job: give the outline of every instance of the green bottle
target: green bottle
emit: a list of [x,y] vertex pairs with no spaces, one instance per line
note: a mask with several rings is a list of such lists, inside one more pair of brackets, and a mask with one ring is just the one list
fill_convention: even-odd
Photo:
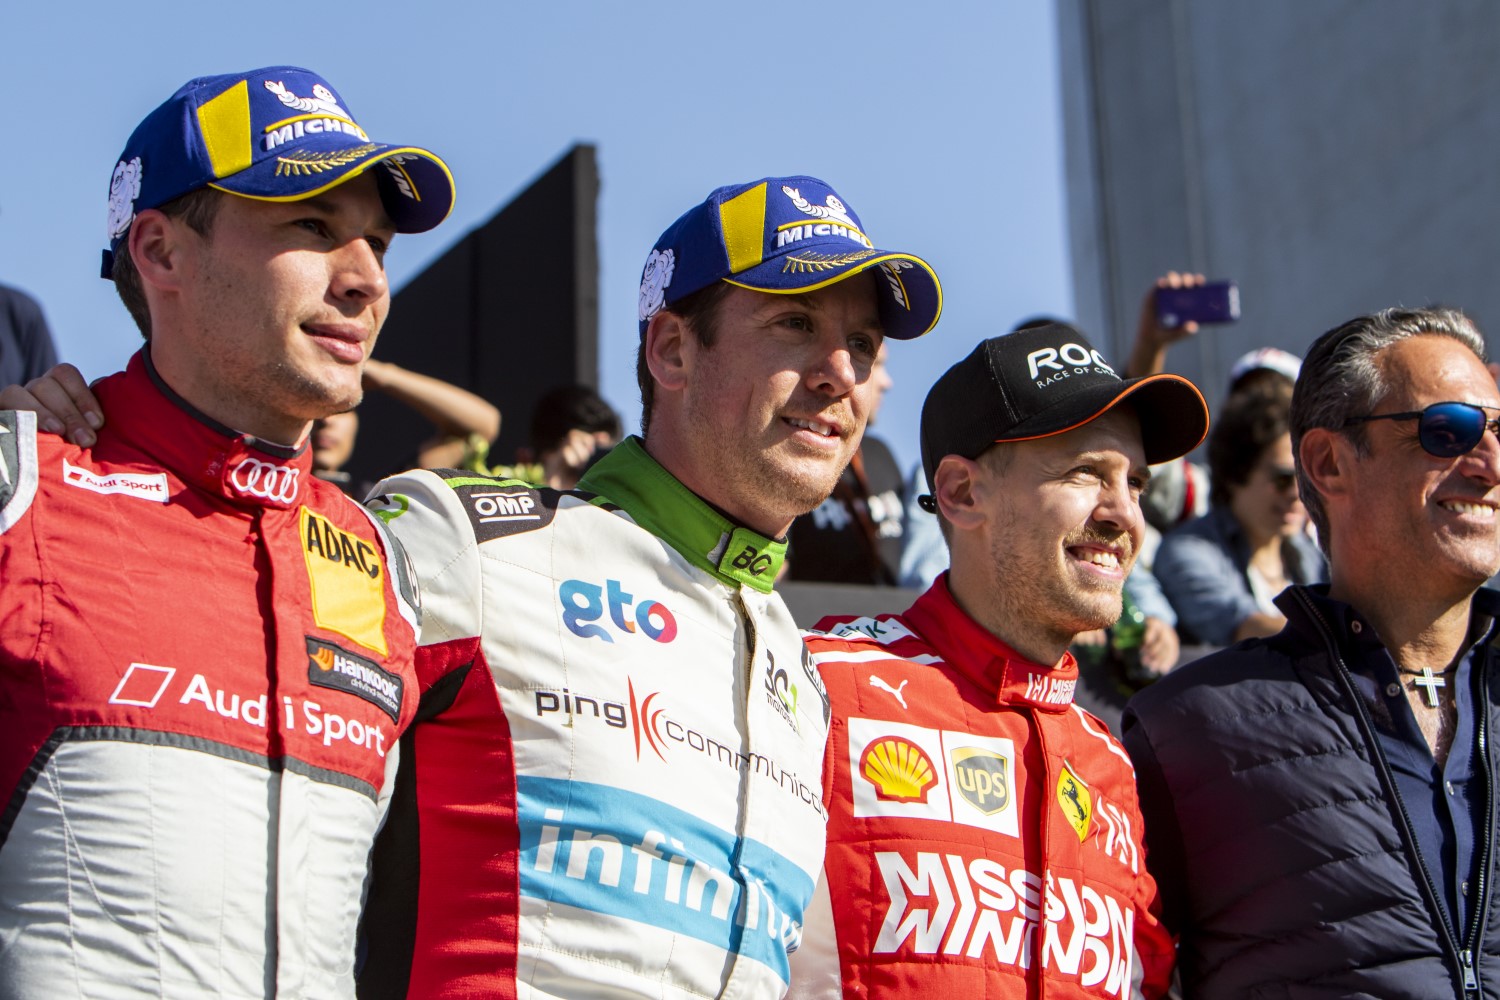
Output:
[[1114,660],[1127,682],[1136,687],[1143,687],[1155,679],[1155,675],[1141,663],[1141,651],[1146,625],[1146,617],[1127,592],[1122,595],[1122,613],[1110,630],[1109,646]]

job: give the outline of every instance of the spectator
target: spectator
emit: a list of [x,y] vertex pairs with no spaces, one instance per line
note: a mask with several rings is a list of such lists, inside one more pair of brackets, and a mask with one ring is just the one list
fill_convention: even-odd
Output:
[[1323,561],[1306,530],[1306,511],[1298,498],[1289,424],[1291,400],[1290,392],[1274,383],[1231,396],[1209,435],[1209,459],[1212,507],[1207,514],[1166,534],[1157,553],[1153,571],[1178,615],[1178,630],[1196,642],[1222,646],[1249,637],[1274,634],[1286,623],[1274,600],[1288,584],[1316,583],[1324,579]]
[[[793,523],[788,554],[789,580],[881,585],[895,584],[902,556],[904,485],[898,464],[885,443],[867,433],[828,499]],[[886,364],[886,350],[883,346],[872,375],[875,397],[868,425],[874,426],[883,396],[893,383]]]
[[56,348],[41,308],[35,299],[19,289],[0,284],[0,386],[25,383],[41,375],[57,363]]
[[[824,781],[829,814],[827,870],[797,958],[795,997],[926,997],[1161,996],[1171,975],[1172,943],[1156,917],[1156,889],[1143,865],[1133,774],[1124,753],[1099,722],[1072,704],[1079,672],[1066,647],[1078,632],[1105,626],[1120,616],[1121,589],[1141,538],[1139,495],[1149,475],[1147,460],[1162,461],[1195,447],[1207,429],[1208,410],[1192,384],[1172,374],[1123,382],[1073,328],[1050,324],[987,340],[936,382],[923,407],[921,435],[925,477],[952,553],[952,567],[908,612],[871,619],[826,619],[807,639],[828,688],[834,715]],[[1029,361],[1070,359],[1067,378],[1039,379],[1028,373]]]
[[[366,363],[363,379],[363,389],[382,392],[428,419],[435,427],[435,436],[423,444],[417,455],[389,466],[396,469],[412,466],[423,468],[458,466],[468,451],[476,447],[485,448],[499,432],[501,417],[498,409],[478,395],[447,382],[371,358]],[[343,467],[352,455],[357,439],[359,422],[357,413],[351,410],[316,421],[311,438],[316,476],[337,484],[358,500],[367,495],[370,482],[354,483]]]
[[1132,699],[1124,720],[1124,740],[1136,765],[1152,870],[1162,888],[1165,921],[1179,935],[1182,987],[1188,997],[1378,997],[1384,1000],[1493,996],[1500,979],[1500,896],[1494,889],[1497,751],[1496,628],[1500,596],[1478,588],[1500,565],[1500,443],[1495,436],[1500,393],[1484,366],[1484,340],[1462,313],[1440,310],[1391,310],[1353,320],[1319,338],[1304,361],[1292,406],[1291,429],[1299,486],[1330,562],[1330,586],[1293,586],[1277,601],[1289,624],[1274,637],[1255,639],[1179,669]]
[[[190,81],[145,119],[128,140],[109,187],[107,274],[148,341],[123,372],[100,380],[94,401],[74,368],[31,383],[43,399],[76,398],[91,413],[107,406],[113,419],[94,433],[73,404],[63,408],[73,443],[36,432],[32,413],[0,413],[0,519],[0,768],[8,806],[0,830],[0,995],[8,997],[353,997],[356,924],[370,851],[392,789],[397,738],[417,713],[415,603],[392,543],[369,513],[312,476],[304,439],[313,418],[353,407],[361,399],[361,372],[390,306],[382,256],[395,232],[426,232],[448,215],[454,196],[448,168],[430,152],[371,142],[327,81],[301,68],[275,67]],[[37,395],[11,386],[6,404],[37,408]]]
[[512,466],[488,469],[489,474],[562,490],[572,489],[586,470],[620,441],[621,421],[615,410],[591,387],[579,384],[555,387],[543,395],[534,408],[530,430],[530,445]]

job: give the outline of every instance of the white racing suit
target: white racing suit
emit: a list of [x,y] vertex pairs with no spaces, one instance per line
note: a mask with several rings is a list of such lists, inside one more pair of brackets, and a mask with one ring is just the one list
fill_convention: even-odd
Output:
[[788,983],[788,955],[800,942],[802,917],[822,861],[825,830],[820,771],[829,715],[826,697],[786,606],[770,590],[786,546],[729,522],[674,479],[630,438],[594,467],[576,492],[564,493],[454,472],[418,472],[384,481],[373,504],[408,549],[424,591],[424,625],[416,663],[422,691],[417,724],[405,739],[390,817],[377,845],[364,925],[367,959],[359,981],[361,996],[680,997],[779,997]]

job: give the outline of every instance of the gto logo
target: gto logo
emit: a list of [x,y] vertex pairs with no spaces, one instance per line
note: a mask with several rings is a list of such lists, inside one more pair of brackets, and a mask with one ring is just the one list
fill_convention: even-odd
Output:
[[576,635],[584,638],[595,637],[611,643],[615,640],[604,627],[593,623],[602,618],[607,604],[610,619],[619,630],[634,634],[638,629],[648,637],[660,643],[668,643],[675,639],[678,629],[675,617],[665,605],[653,600],[642,601],[635,609],[634,620],[627,614],[634,601],[634,596],[624,591],[619,581],[607,580],[605,587],[579,580],[568,580],[561,584],[559,589],[564,625]]
[[1100,367],[1112,374],[1116,372],[1097,351],[1075,343],[1067,343],[1058,348],[1044,348],[1027,354],[1027,361],[1031,379],[1037,379],[1041,366],[1057,371],[1064,371],[1067,365],[1075,368]]
[[229,474],[230,484],[241,494],[266,500],[270,502],[289,505],[297,498],[300,470],[292,466],[271,463],[247,456]]

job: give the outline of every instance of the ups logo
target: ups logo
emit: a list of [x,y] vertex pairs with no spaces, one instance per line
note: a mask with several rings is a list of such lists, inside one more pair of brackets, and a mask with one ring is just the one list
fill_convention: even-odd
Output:
[[955,784],[965,799],[984,815],[993,815],[1007,808],[1010,803],[1009,758],[994,751],[972,747],[960,747],[951,751]]

